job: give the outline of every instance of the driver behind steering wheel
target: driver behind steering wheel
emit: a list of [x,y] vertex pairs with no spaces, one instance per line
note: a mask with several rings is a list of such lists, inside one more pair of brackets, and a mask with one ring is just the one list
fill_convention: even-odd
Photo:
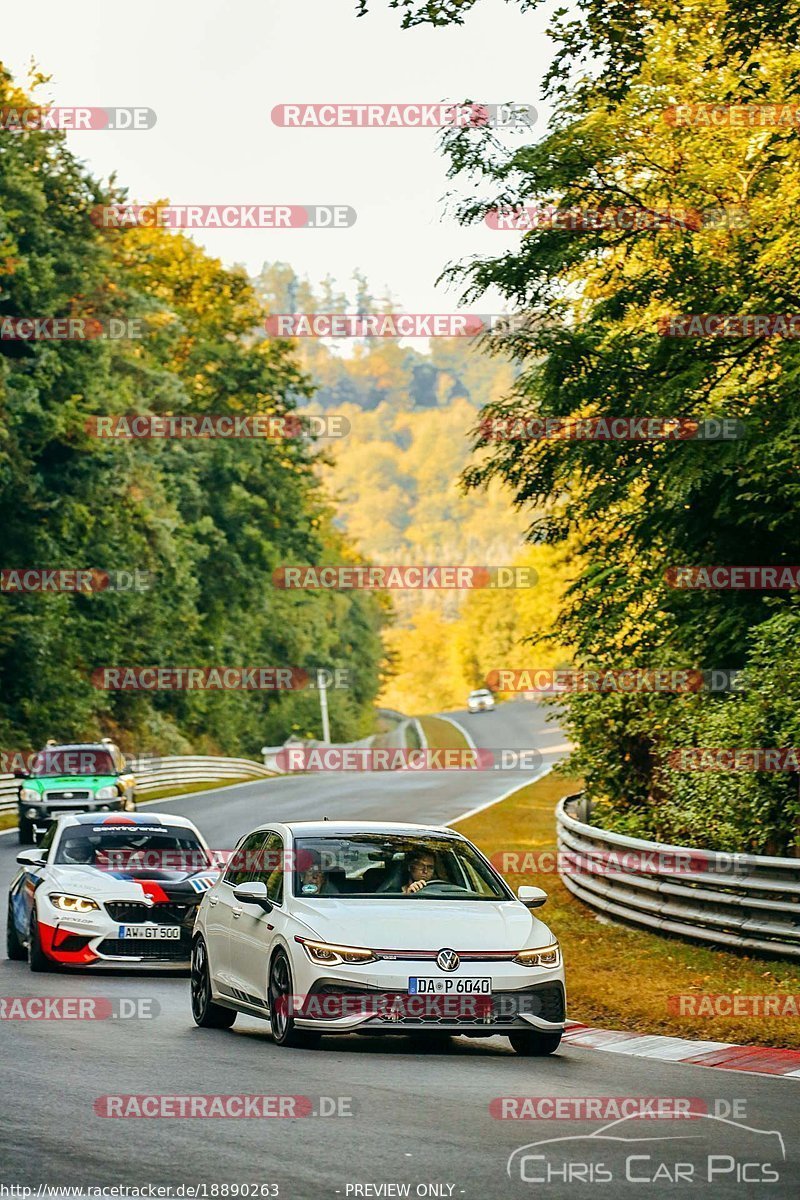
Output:
[[409,880],[402,889],[403,894],[412,894],[419,891],[435,878],[436,866],[435,854],[429,851],[419,851],[414,853],[409,862]]

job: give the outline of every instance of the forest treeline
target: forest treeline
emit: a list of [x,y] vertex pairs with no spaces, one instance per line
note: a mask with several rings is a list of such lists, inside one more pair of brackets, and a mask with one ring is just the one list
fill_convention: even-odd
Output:
[[[800,312],[797,216],[800,191],[798,4],[767,1],[756,8],[722,0],[674,5],[651,0],[632,5],[583,0],[552,15],[553,58],[545,86],[554,115],[536,142],[507,146],[489,127],[448,131],[442,140],[462,223],[481,223],[496,212],[528,214],[527,231],[495,256],[478,258],[446,273],[472,305],[498,290],[511,310],[529,317],[513,348],[519,374],[510,396],[489,405],[484,417],[571,420],[601,418],[733,419],[743,434],[730,440],[475,440],[478,456],[465,477],[475,489],[502,480],[533,521],[532,542],[569,549],[571,580],[556,625],[578,667],[742,671],[733,691],[579,693],[567,701],[567,725],[579,747],[569,766],[584,776],[599,819],[622,831],[677,843],[800,854],[800,791],[797,770],[755,770],[745,754],[736,770],[675,753],[686,750],[797,748],[800,744],[800,612],[797,587],[675,588],[677,567],[747,566],[794,567],[799,563],[800,349],[789,319]],[[405,27],[468,22],[483,0],[388,0]],[[682,323],[685,316],[770,317],[761,325]],[[585,218],[549,222],[534,215],[549,210]],[[539,7],[539,0],[511,0],[524,13]],[[380,0],[358,0],[365,19]],[[686,761],[705,762],[705,769],[683,769]]]
[[[320,735],[318,697],[314,691],[106,691],[96,685],[96,669],[108,666],[293,666],[305,671],[347,669],[349,686],[329,694],[333,737],[353,739],[371,730],[384,657],[380,634],[388,612],[380,599],[365,593],[293,593],[272,588],[272,571],[281,564],[353,561],[356,553],[336,523],[317,467],[318,447],[305,433],[279,441],[157,438],[120,440],[93,436],[91,419],[99,414],[289,414],[304,410],[313,388],[289,346],[257,337],[265,316],[256,291],[242,270],[228,269],[180,233],[158,228],[101,229],[92,219],[94,207],[124,200],[123,191],[93,179],[59,133],[0,131],[0,318],[71,318],[143,335],[57,340],[3,337],[0,347],[0,567],[137,572],[147,587],[79,593],[5,592],[0,598],[0,747],[34,749],[47,737],[85,739],[111,733],[130,751],[258,754],[261,745],[281,742],[291,731]],[[25,107],[28,100],[5,69],[0,69],[0,110]]]

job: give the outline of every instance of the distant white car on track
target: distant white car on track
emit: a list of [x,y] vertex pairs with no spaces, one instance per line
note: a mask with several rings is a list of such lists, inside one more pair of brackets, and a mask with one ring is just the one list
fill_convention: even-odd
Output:
[[219,877],[204,839],[188,819],[168,814],[142,812],[64,815],[51,824],[40,846],[17,854],[19,869],[10,886],[8,905],[7,950],[9,959],[28,960],[32,971],[53,970],[58,966],[189,966],[194,919],[203,894]]
[[494,711],[495,707],[495,702],[493,693],[488,689],[476,689],[470,692],[467,703],[469,713]]
[[326,821],[265,824],[240,842],[221,877],[203,896],[194,931],[191,977],[192,1013],[198,1026],[231,1027],[238,1012],[267,1019],[279,1045],[307,1044],[325,1033],[507,1035],[518,1054],[546,1055],[558,1048],[565,1020],[564,970],[559,945],[548,927],[531,912],[547,898],[540,888],[520,888],[516,897],[482,854],[457,831],[415,825]]

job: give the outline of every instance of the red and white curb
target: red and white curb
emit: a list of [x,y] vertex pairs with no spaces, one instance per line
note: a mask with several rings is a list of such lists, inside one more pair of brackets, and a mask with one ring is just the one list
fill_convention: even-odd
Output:
[[714,1041],[694,1040],[658,1035],[642,1035],[601,1029],[575,1022],[568,1022],[562,1040],[571,1045],[638,1057],[761,1074],[800,1078],[800,1051],[796,1050],[764,1047],[752,1047]]

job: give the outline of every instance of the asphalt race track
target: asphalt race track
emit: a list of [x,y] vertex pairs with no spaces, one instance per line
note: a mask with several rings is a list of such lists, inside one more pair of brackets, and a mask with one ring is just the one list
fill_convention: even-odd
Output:
[[[449,1047],[432,1053],[407,1037],[324,1039],[318,1050],[280,1050],[273,1045],[265,1023],[239,1016],[232,1031],[199,1031],[191,1020],[187,978],[160,974],[30,974],[26,965],[1,960],[0,996],[149,997],[159,1008],[155,1019],[80,1021],[0,1020],[2,1086],[8,1120],[0,1135],[0,1183],[50,1188],[43,1197],[70,1186],[207,1186],[194,1195],[231,1196],[212,1185],[277,1185],[282,1200],[325,1200],[349,1196],[530,1197],[711,1195],[702,1171],[688,1184],[685,1165],[715,1154],[715,1195],[795,1198],[800,1188],[798,1080],[695,1067],[565,1046],[551,1059],[520,1059],[503,1038],[453,1040]],[[159,803],[158,809],[190,815],[213,847],[230,848],[244,831],[270,818],[379,818],[442,823],[491,800],[531,775],[519,771],[306,776],[253,783]],[[584,1140],[606,1123],[598,1120],[499,1120],[490,1113],[490,1101],[502,1097],[685,1097],[705,1101],[711,1113],[719,1101],[740,1102],[739,1121],[632,1121],[608,1133],[630,1141]],[[310,1097],[314,1114],[333,1108],[336,1114],[262,1119],[115,1119],[96,1115],[95,1100],[106,1094],[272,1094]],[[533,704],[519,702],[487,715],[454,714],[481,747],[546,749],[545,764],[561,757],[562,736]],[[556,1150],[536,1148],[506,1171],[510,1154],[531,1142],[570,1137],[570,1167],[553,1167],[549,1182],[540,1181]],[[4,890],[15,869],[16,836],[0,837],[0,880]],[[780,1181],[762,1183],[765,1159]],[[684,1176],[675,1181],[676,1163],[684,1163]]]

